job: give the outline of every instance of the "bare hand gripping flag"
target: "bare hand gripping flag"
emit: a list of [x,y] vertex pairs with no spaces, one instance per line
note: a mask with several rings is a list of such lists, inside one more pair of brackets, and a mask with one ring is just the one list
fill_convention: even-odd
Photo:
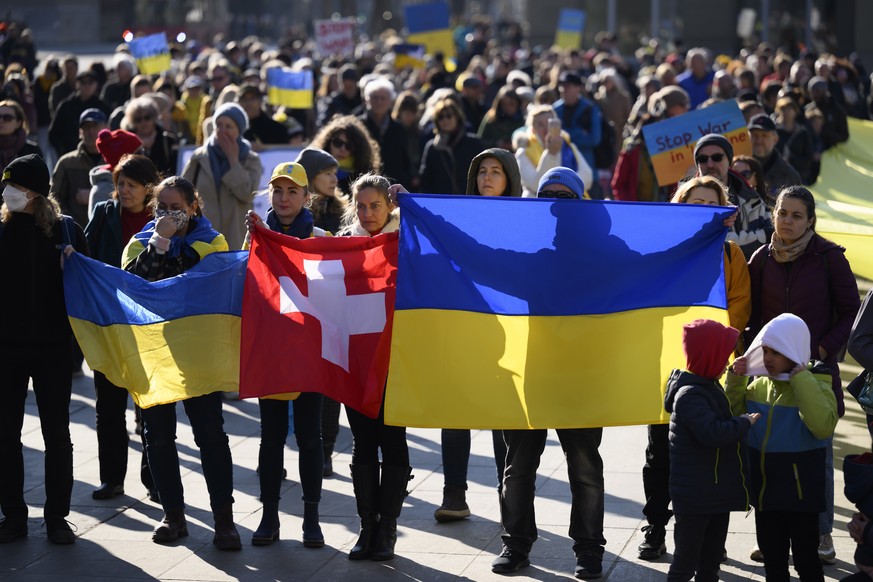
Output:
[[700,317],[727,322],[723,258],[724,220],[732,210],[711,206],[455,196],[403,195],[397,290],[385,413],[387,424],[420,427],[513,429],[594,427],[664,422],[663,389],[670,369],[685,366],[681,341],[682,325]]
[[243,306],[240,363],[240,397],[265,397],[293,392],[320,392],[371,417],[376,417],[380,410],[388,367],[391,324],[394,303],[398,238],[396,233],[371,237],[318,237],[301,240],[260,228],[253,235]]
[[247,252],[211,253],[188,271],[178,276],[155,282],[149,282],[135,275],[75,253],[65,262],[64,283],[67,312],[76,337],[90,367],[103,373],[112,383],[129,391],[138,406],[145,408],[218,391],[236,391],[238,387],[240,319]]

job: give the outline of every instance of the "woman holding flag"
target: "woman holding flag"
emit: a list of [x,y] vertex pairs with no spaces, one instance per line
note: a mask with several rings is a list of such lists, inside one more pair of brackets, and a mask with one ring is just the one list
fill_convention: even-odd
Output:
[[[372,419],[346,405],[346,411],[353,437],[352,477],[358,513],[361,520],[361,529],[359,538],[349,554],[349,560],[392,560],[397,537],[397,521],[407,494],[406,485],[412,477],[405,428],[384,425],[384,402],[378,418]],[[370,236],[393,232],[399,230],[399,210],[393,202],[388,190],[392,187],[387,178],[369,172],[358,178],[352,186],[352,201],[346,214],[343,235]],[[380,449],[381,453],[381,472],[379,458]]]
[[[157,281],[177,276],[194,266],[204,257],[216,251],[227,251],[228,247],[223,235],[217,232],[202,212],[203,204],[191,181],[179,176],[171,176],[157,185],[151,207],[154,219],[130,240],[124,252],[123,268],[149,281]],[[233,485],[232,460],[227,436],[223,428],[222,400],[220,391],[187,398],[183,402],[198,446],[215,522],[214,544],[221,550],[241,550],[240,536],[233,522]],[[167,403],[143,409],[142,414],[148,460],[165,515],[151,538],[156,543],[171,543],[188,534],[178,452],[176,446],[176,403]]]
[[[252,545],[269,545],[279,539],[280,522],[278,510],[284,463],[284,448],[289,426],[288,400],[282,396],[258,399],[261,421],[261,439],[258,463],[258,471],[263,509],[261,521],[252,538]],[[324,547],[324,537],[319,524],[318,508],[321,496],[324,464],[321,434],[322,394],[315,392],[300,393],[293,402],[294,431],[299,451],[299,470],[304,502],[303,545],[308,548]],[[308,177],[303,165],[291,161],[274,167],[270,182],[270,207],[264,220],[253,211],[249,211],[246,218],[247,237],[245,247],[248,248],[249,236],[253,228],[262,227],[301,239],[325,235],[325,231],[314,227],[313,215],[305,206],[310,198]]]

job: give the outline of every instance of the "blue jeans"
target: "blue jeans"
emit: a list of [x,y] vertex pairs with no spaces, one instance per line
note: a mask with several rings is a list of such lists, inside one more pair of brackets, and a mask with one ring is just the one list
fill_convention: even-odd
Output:
[[[318,393],[302,393],[293,403],[294,432],[299,452],[299,470],[304,502],[319,502],[322,488],[323,458],[321,434],[322,395]],[[282,400],[260,399],[259,404],[261,419],[261,440],[259,454],[259,476],[262,502],[278,502],[284,464],[284,448],[288,432],[289,419],[288,410],[288,401]]]
[[[213,512],[233,503],[233,487],[232,460],[227,436],[223,428],[222,395],[219,391],[209,394],[184,400],[183,405],[190,422],[196,444],[200,451],[202,469],[210,498],[210,504]],[[142,415],[148,459],[155,485],[158,490],[164,511],[185,508],[178,453],[176,445],[176,403],[155,406],[142,410]]]
[[[603,465],[598,449],[602,438],[602,428],[583,429],[557,429],[557,433],[567,461],[571,495],[571,514],[569,535],[574,541],[573,551],[578,556],[602,558],[606,541],[603,536],[604,506],[604,488]],[[545,447],[548,430],[504,430],[503,434],[507,447],[506,463],[501,500],[501,521],[506,533],[502,538],[504,545],[508,548],[528,554],[537,537],[534,507],[536,473]]]
[[826,510],[820,513],[818,518],[819,530],[819,535],[831,534],[833,530],[834,514],[834,469],[833,446],[833,437],[828,439],[828,444],[826,450],[825,485],[825,496]]
[[[467,479],[471,442],[471,431],[464,429],[442,429],[441,434],[442,456],[445,486],[456,487],[467,489]],[[492,437],[495,463],[497,474],[498,491],[501,491],[506,455],[506,447],[501,430],[492,430]]]

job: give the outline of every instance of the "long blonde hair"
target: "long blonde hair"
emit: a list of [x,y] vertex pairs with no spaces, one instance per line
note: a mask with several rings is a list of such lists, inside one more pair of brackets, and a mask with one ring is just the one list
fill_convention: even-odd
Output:
[[[32,200],[35,222],[47,238],[53,237],[53,228],[55,223],[60,220],[62,215],[59,204],[52,198],[37,194]],[[9,210],[5,201],[0,209],[0,220],[4,223],[8,223],[12,216],[13,212]]]

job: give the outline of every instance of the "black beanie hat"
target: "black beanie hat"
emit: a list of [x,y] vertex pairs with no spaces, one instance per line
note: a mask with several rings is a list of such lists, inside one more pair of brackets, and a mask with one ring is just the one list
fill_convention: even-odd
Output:
[[319,173],[332,167],[338,167],[338,162],[332,155],[325,151],[317,148],[310,147],[301,151],[295,161],[304,167],[310,184]]
[[47,197],[50,190],[50,177],[48,169],[44,160],[38,154],[31,154],[14,159],[4,170],[2,176],[2,182],[11,182],[43,196]]
[[693,155],[695,160],[699,151],[703,147],[711,145],[717,146],[724,150],[728,158],[729,164],[733,159],[734,152],[732,146],[727,138],[720,134],[710,133],[700,138],[697,142],[694,149]]

